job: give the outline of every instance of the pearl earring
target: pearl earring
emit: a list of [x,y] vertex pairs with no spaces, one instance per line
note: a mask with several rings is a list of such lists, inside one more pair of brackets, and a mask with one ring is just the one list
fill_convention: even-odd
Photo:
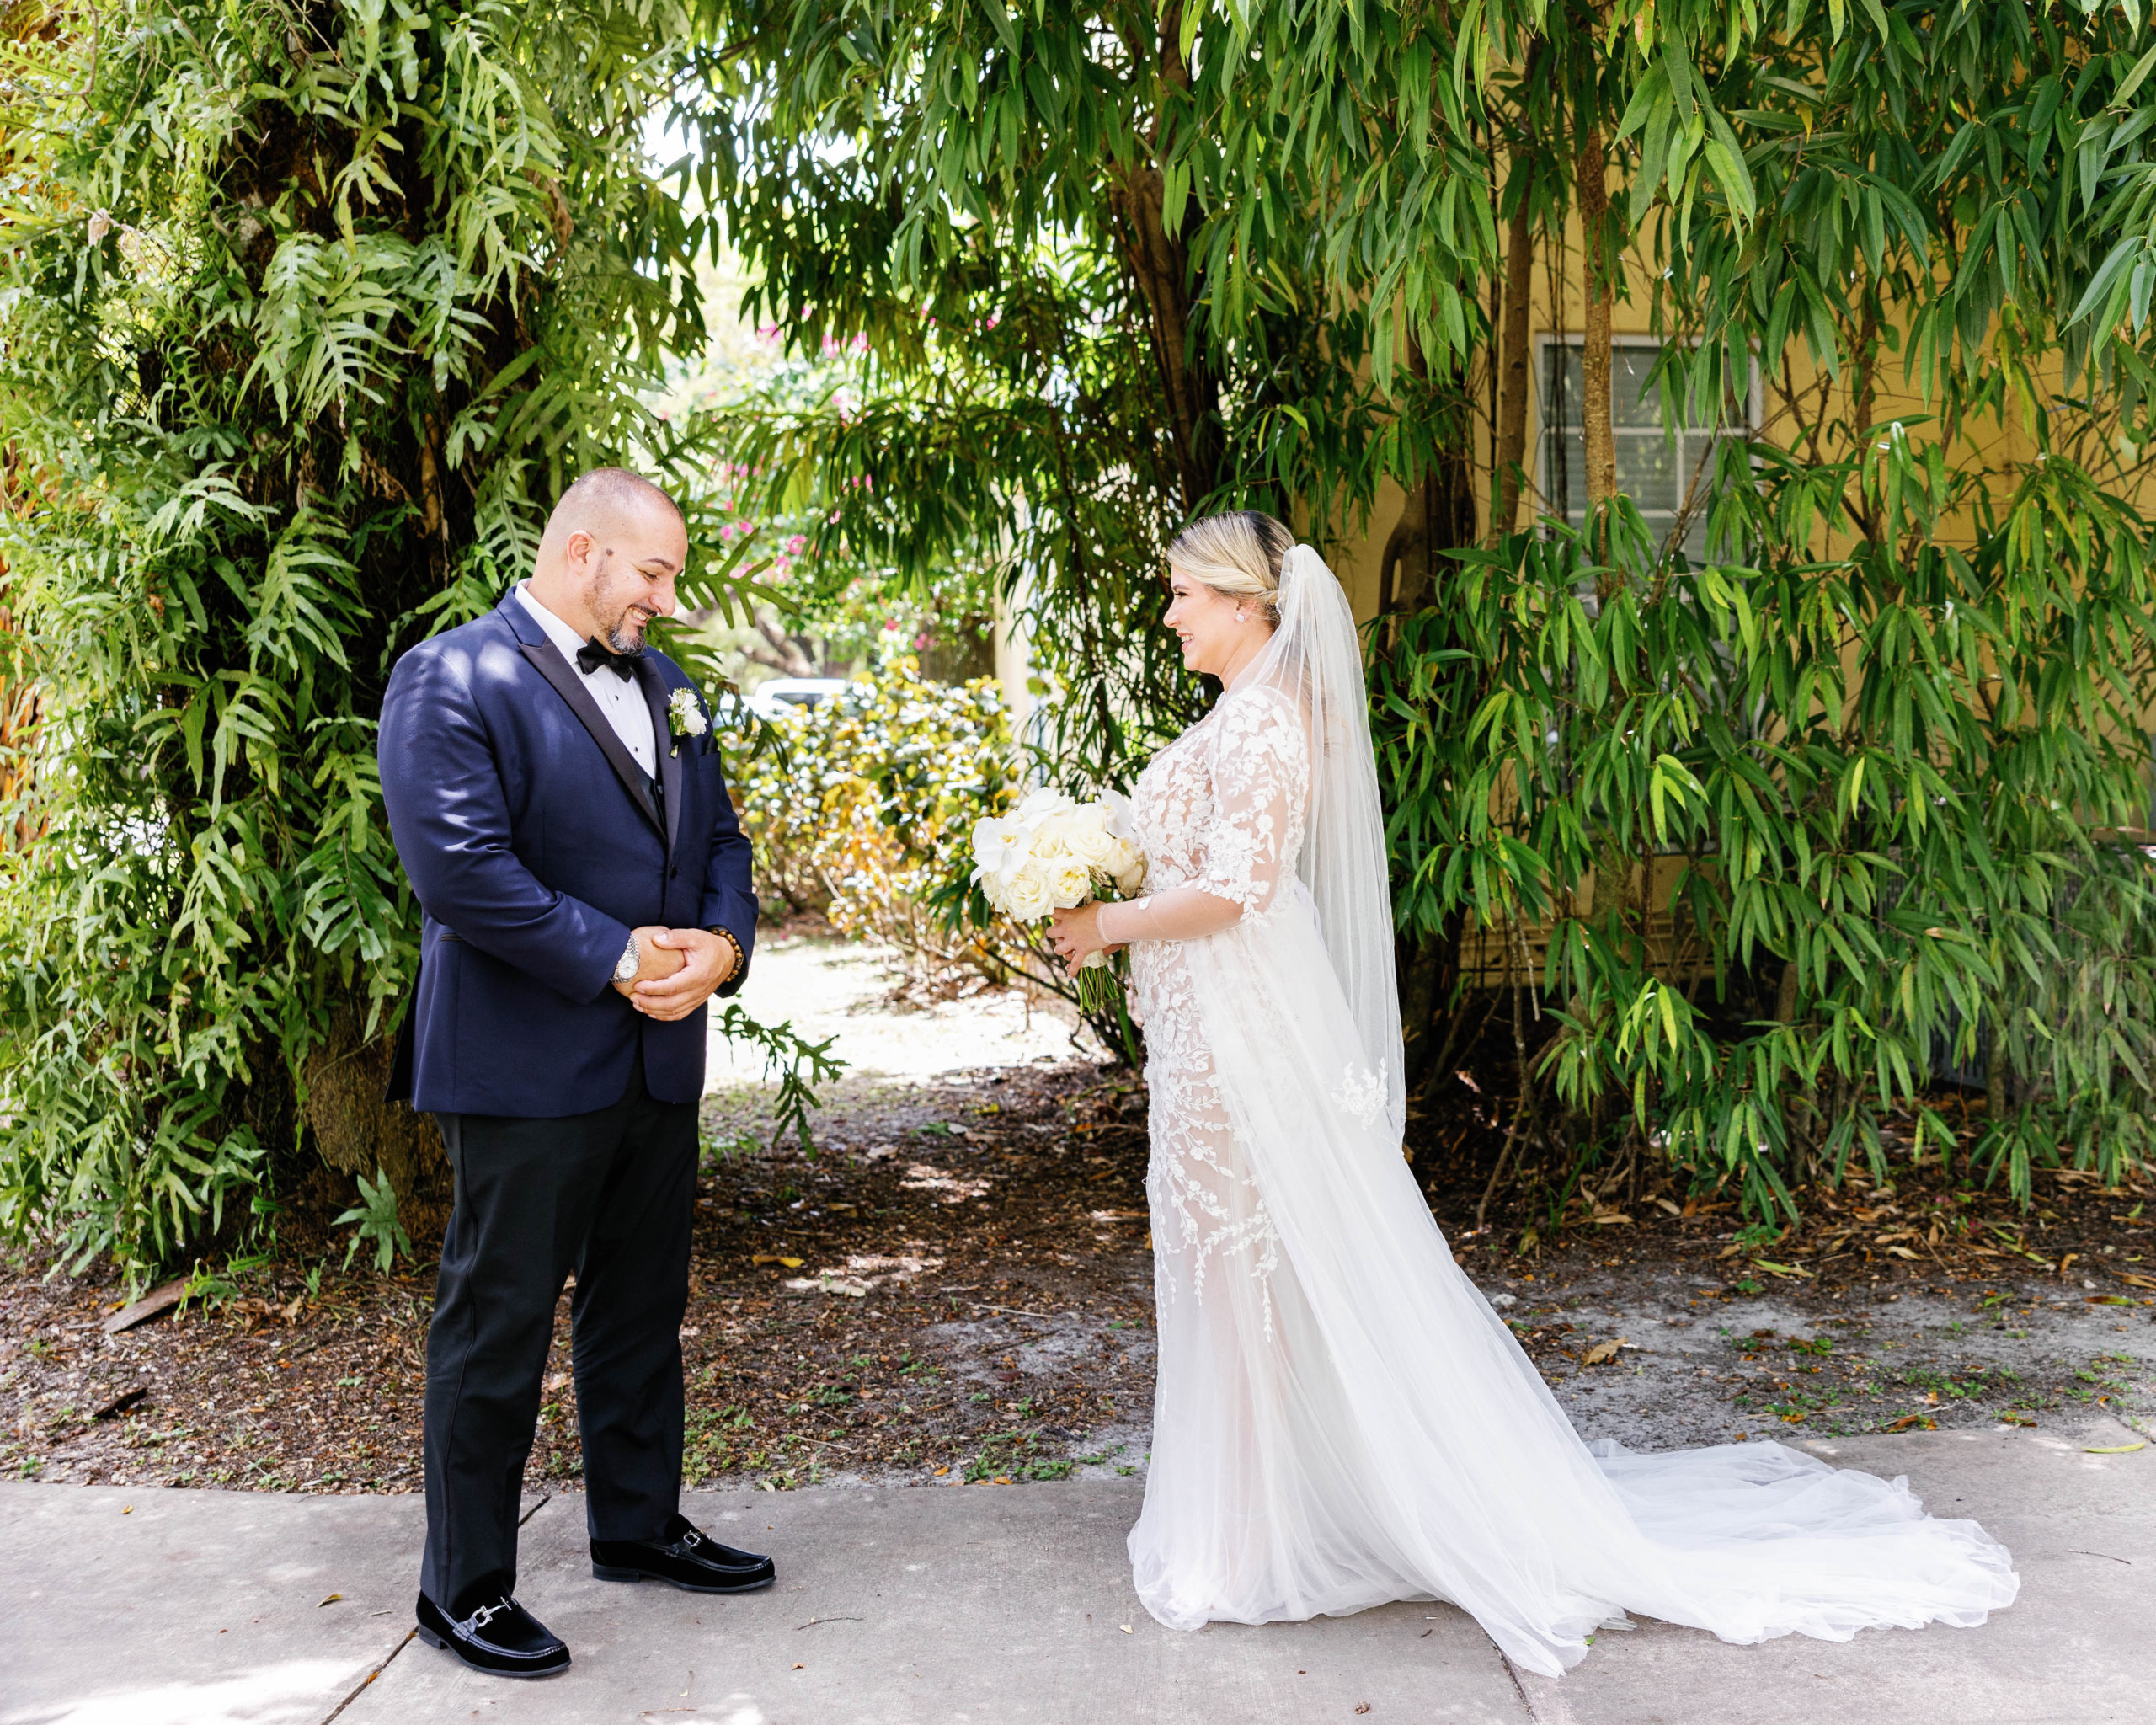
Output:
[[1239,607],[1235,614],[1235,619],[1239,623],[1246,620],[1246,614],[1243,608]]

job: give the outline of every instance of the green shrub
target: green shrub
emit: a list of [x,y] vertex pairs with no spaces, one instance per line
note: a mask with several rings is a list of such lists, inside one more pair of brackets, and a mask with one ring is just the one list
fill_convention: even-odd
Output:
[[836,698],[790,712],[778,721],[777,745],[741,763],[736,786],[744,827],[755,847],[759,889],[780,895],[793,910],[822,910],[841,932],[898,948],[919,982],[947,982],[969,971],[1001,981],[1022,961],[991,927],[952,927],[933,902],[941,890],[969,871],[971,830],[978,819],[1001,812],[1017,793],[1009,728],[993,678],[951,686],[923,680],[912,657],[894,657]]
[[487,610],[526,568],[549,502],[576,471],[623,458],[675,478],[691,504],[686,603],[730,611],[742,590],[712,521],[677,477],[712,465],[645,409],[669,355],[702,345],[694,262],[708,232],[644,158],[643,126],[670,98],[672,54],[694,52],[697,21],[681,8],[579,0],[433,8],[122,0],[40,13],[0,68],[0,424],[9,445],[0,547],[8,581],[9,681],[37,681],[43,718],[3,771],[0,822],[26,841],[0,861],[0,1234],[50,1241],[77,1262],[107,1250],[137,1282],[251,1210],[277,1169],[312,1160],[403,1180],[437,1150],[423,1120],[380,1103],[392,1032],[417,961],[418,912],[392,852],[376,778],[374,727],[390,664],[414,640]]

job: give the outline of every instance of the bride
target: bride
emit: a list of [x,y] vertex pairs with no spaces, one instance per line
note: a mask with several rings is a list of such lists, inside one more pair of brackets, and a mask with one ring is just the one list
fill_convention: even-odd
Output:
[[1321,558],[1269,515],[1242,511],[1198,521],[1170,547],[1172,628],[1189,668],[1220,679],[1220,702],[1146,766],[1132,799],[1147,870],[1145,897],[1059,913],[1054,939],[1066,963],[1128,943],[1134,1009],[1147,1029],[1159,1356],[1151,1461],[1141,1515],[1128,1540],[1138,1593],[1154,1617],[1174,1628],[1346,1614],[1391,1600],[1444,1599],[1469,1611],[1518,1666],[1553,1676],[1582,1658],[1588,1636],[1636,1611],[1748,1643],[1792,1632],[1842,1641],[1870,1625],[1979,1624],[2016,1596],[2009,1552],[1974,1522],[1929,1519],[1907,1488],[1767,1442],[1651,1455],[1582,1443],[1510,1332],[1455,1263],[1402,1158],[1404,1075],[1384,837],[1357,634],[1347,597]]

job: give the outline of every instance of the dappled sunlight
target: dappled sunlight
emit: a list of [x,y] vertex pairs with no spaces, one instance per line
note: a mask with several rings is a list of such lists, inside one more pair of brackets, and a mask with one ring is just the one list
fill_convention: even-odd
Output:
[[320,1720],[358,1683],[365,1670],[347,1659],[294,1659],[255,1668],[236,1675],[196,1682],[179,1681],[106,1690],[74,1700],[0,1714],[0,1725],[281,1725]]

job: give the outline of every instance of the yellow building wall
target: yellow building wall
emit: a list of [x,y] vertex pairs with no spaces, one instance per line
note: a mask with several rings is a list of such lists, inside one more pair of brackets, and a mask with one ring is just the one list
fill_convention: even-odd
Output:
[[[1586,322],[1577,226],[1568,227],[1557,270],[1550,270],[1542,253],[1536,257],[1530,312],[1529,398],[1525,464],[1529,483],[1523,495],[1519,525],[1527,526],[1543,509],[1539,492],[1545,437],[1541,343],[1548,338],[1577,337]],[[1367,520],[1350,522],[1324,547],[1361,621],[1377,612],[1382,552],[1406,501],[1401,487],[1384,480]],[[1800,338],[1784,357],[1787,372],[1777,383],[1762,377],[1755,402],[1754,433],[1771,442],[1794,439],[1800,426],[1786,405],[1785,391],[1793,387],[1810,414],[1822,377]],[[1627,275],[1632,294],[1613,308],[1613,334],[1618,338],[1653,338],[1649,287],[1656,273],[1651,231],[1627,256]],[[2036,446],[2017,415],[2003,427],[1989,419],[1966,425],[1956,453],[2004,468],[2032,460]],[[1874,424],[1931,419],[1934,409],[1903,377],[1903,355],[1882,351],[1874,384]],[[1486,378],[1477,379],[1476,418],[1478,532],[1488,532],[1493,437]],[[1850,377],[1846,374],[1832,386],[1828,419],[1850,415]],[[1825,547],[1829,555],[1848,546],[1847,535]],[[1918,435],[1935,435],[1935,426],[1927,424]],[[2054,388],[2059,381],[2055,371],[2044,382]]]

